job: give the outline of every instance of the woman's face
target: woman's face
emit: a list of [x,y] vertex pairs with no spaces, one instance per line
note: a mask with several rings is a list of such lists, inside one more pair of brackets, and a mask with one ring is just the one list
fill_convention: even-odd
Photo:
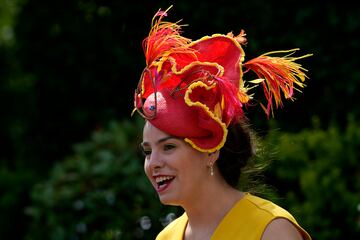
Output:
[[208,168],[209,155],[198,151],[194,149],[182,139],[171,136],[155,127],[148,122],[144,125],[142,147],[145,155],[144,168],[147,176],[158,193],[160,200],[163,204],[178,205],[182,206],[196,200],[198,196],[202,194],[202,190],[205,190],[206,182],[210,175]]

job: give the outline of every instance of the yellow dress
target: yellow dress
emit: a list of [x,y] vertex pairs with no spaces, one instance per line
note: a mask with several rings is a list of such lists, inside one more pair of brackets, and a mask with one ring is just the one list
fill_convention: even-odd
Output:
[[[222,240],[226,239],[237,240],[260,240],[263,233],[267,225],[275,218],[286,218],[294,224],[302,235],[304,240],[311,240],[311,238],[307,232],[299,225],[291,214],[282,208],[269,201],[247,193],[243,198],[238,201],[219,224],[211,238],[211,240]],[[160,232],[156,239],[157,240],[183,240],[188,220],[186,213],[175,220]]]

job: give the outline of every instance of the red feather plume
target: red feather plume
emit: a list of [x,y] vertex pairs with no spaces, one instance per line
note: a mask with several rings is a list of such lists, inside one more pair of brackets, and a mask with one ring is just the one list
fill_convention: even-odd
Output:
[[[302,88],[306,85],[303,83],[307,77],[305,73],[306,69],[302,68],[301,65],[295,62],[296,60],[311,56],[313,54],[309,54],[298,57],[292,57],[290,56],[300,49],[291,49],[293,50],[280,51],[276,51],[264,54],[254,59],[247,61],[243,66],[249,70],[251,70],[256,73],[259,78],[263,80],[261,82],[267,102],[266,108],[262,103],[261,105],[268,117],[272,113],[273,115],[273,106],[275,101],[275,108],[282,107],[282,93],[285,98],[293,100],[293,95],[294,89],[300,91],[296,86]],[[270,55],[279,53],[290,53],[285,56],[281,57],[270,56]]]

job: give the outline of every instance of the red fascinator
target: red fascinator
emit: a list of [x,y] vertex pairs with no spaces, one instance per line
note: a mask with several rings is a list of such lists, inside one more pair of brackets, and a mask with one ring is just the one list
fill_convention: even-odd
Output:
[[[151,30],[148,37],[144,39],[143,46],[146,62],[146,67],[142,74],[134,96],[135,109],[155,127],[171,135],[182,138],[197,150],[204,152],[213,152],[219,150],[225,143],[228,127],[244,117],[243,107],[252,100],[252,96],[247,91],[255,86],[262,86],[267,103],[261,105],[267,115],[272,114],[272,108],[282,106],[282,95],[288,99],[292,99],[295,87],[304,87],[303,83],[306,77],[304,70],[295,60],[309,56],[291,57],[297,49],[273,52],[263,55],[244,63],[244,52],[241,45],[246,44],[245,32],[242,30],[238,36],[228,33],[227,35],[217,34],[206,36],[194,41],[181,36],[181,26],[176,23],[162,21],[168,12],[159,10],[153,18]],[[257,74],[258,79],[246,82],[243,79],[243,73],[250,70]],[[285,53],[285,56],[277,57],[271,55]],[[250,87],[246,85],[247,83],[255,85]]]

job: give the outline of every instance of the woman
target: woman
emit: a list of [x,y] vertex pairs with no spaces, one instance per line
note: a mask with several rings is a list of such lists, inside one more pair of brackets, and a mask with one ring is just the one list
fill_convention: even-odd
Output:
[[135,109],[147,120],[144,127],[142,147],[145,154],[144,168],[147,176],[158,193],[160,200],[163,204],[180,206],[186,211],[183,215],[171,223],[158,235],[157,239],[264,239],[311,239],[309,235],[303,230],[290,213],[269,201],[238,190],[237,187],[241,171],[255,152],[250,133],[246,126],[246,118],[242,108],[252,105],[252,94],[248,93],[253,86],[246,86],[243,77],[243,69],[255,72],[260,78],[246,83],[262,86],[268,104],[260,104],[268,116],[272,113],[273,105],[282,106],[281,93],[287,98],[292,98],[294,86],[303,87],[302,83],[306,77],[301,66],[293,61],[310,55],[295,58],[290,56],[294,51],[279,51],[275,53],[291,52],[285,57],[275,57],[264,55],[244,63],[244,52],[241,45],[246,43],[244,30],[237,37],[230,33],[226,35],[217,34],[192,41],[180,35],[180,26],[175,23],[162,21],[167,12],[159,11],[154,17],[150,33],[143,43],[147,67],[144,70],[134,97]]

